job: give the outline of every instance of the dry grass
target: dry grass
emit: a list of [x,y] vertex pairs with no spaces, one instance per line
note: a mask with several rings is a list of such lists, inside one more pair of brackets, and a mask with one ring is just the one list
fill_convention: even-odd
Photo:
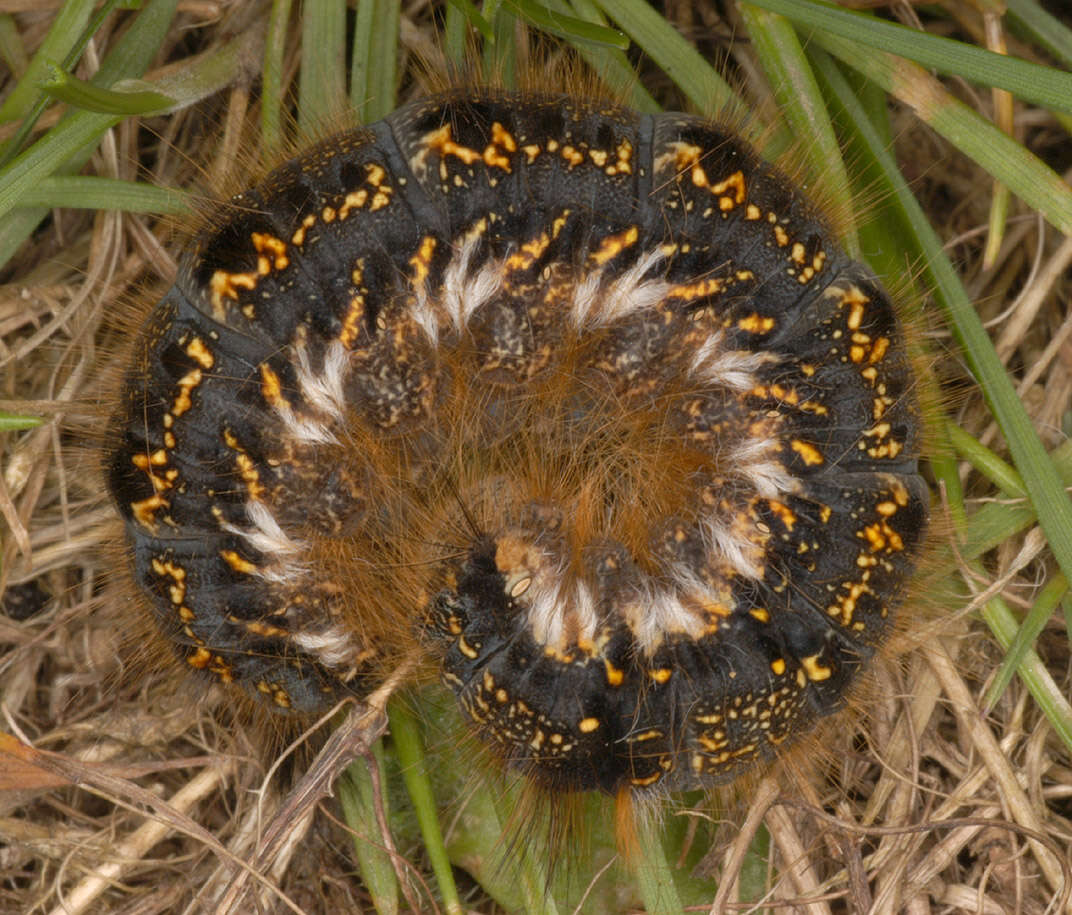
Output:
[[[103,406],[94,401],[103,354],[115,351],[122,304],[156,282],[169,282],[177,250],[171,221],[116,211],[55,210],[4,269],[0,286],[0,410],[40,416],[38,428],[0,434],[0,911],[13,913],[314,912],[371,911],[368,893],[355,875],[352,846],[335,800],[326,796],[339,762],[365,748],[384,722],[374,711],[337,732],[314,763],[301,751],[279,769],[268,768],[259,747],[261,730],[233,715],[224,695],[193,690],[172,668],[131,672],[138,655],[124,646],[126,606],[107,598],[101,541],[115,530],[112,512],[85,449]],[[975,611],[983,599],[998,593],[1018,612],[1030,607],[1056,572],[1038,529],[1029,524],[984,554],[983,578],[964,562],[958,575],[943,574],[928,625],[931,638],[875,673],[879,688],[850,751],[803,788],[762,781],[715,834],[714,844],[702,849],[707,871],[725,869],[719,895],[690,911],[749,910],[738,903],[737,879],[762,887],[770,879],[761,911],[1071,913],[1072,757],[1017,677],[990,709],[983,697],[1003,657]],[[1072,423],[1072,244],[1014,202],[1004,243],[993,266],[982,267],[991,179],[905,114],[898,114],[900,162],[960,271],[1048,448],[1066,441]],[[249,80],[168,117],[123,120],[103,141],[88,172],[167,185],[204,186],[207,178],[230,172],[239,126],[256,113]],[[168,67],[248,26],[249,16],[210,0],[184,2],[156,66]],[[953,343],[935,334],[948,401],[963,430],[1004,452],[986,404],[961,368]],[[428,864],[396,785],[388,786],[399,865],[415,910],[433,911]],[[1072,167],[1072,141],[1051,113],[1024,105],[1017,109],[1019,136],[1061,172]],[[1067,609],[1051,618],[1035,646],[1060,692],[1072,693]],[[466,827],[467,776],[450,773],[449,760],[436,790],[464,792],[442,797],[448,850]],[[435,44],[425,3],[404,9],[403,46],[426,56]],[[965,463],[961,470],[969,510],[1006,498],[982,474]],[[716,7],[669,4],[712,52]],[[52,13],[20,12],[13,23],[24,45],[33,50]],[[475,879],[460,878],[467,909],[483,913],[502,911]],[[682,841],[712,842],[703,826]],[[296,40],[288,53],[288,75],[298,67]],[[666,87],[652,76],[648,88],[658,95]]]

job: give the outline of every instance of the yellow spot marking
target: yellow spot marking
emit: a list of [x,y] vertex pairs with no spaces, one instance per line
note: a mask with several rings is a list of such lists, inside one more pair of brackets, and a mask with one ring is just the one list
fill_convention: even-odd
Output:
[[604,659],[605,668],[608,685],[615,687],[620,686],[624,678],[624,672],[616,667],[609,660]]
[[351,349],[356,341],[365,312],[363,295],[355,295],[350,300],[348,310],[343,322],[343,327],[338,338],[347,349]]
[[614,176],[619,173],[626,174],[631,174],[631,158],[633,149],[631,143],[627,140],[623,140],[619,145],[616,151],[617,155],[617,161],[605,170],[607,175]]
[[857,300],[850,301],[850,309],[846,321],[847,328],[853,331],[858,330],[861,325],[865,313],[864,302]]
[[212,655],[207,649],[202,647],[186,657],[189,665],[197,669],[205,669],[212,660]]
[[802,668],[809,680],[817,682],[824,681],[832,676],[832,669],[820,663],[818,655],[812,655],[801,659]]
[[725,287],[725,280],[712,277],[691,284],[674,286],[666,292],[667,297],[687,301],[691,301],[722,292]]
[[728,206],[719,202],[723,209],[729,209],[744,202],[746,194],[746,185],[744,176],[742,171],[738,170],[723,180],[714,185],[710,189],[713,194],[719,195],[724,194],[728,191],[732,191],[732,196],[723,198],[728,201]]
[[579,722],[578,727],[582,733],[590,733],[598,729],[600,725],[600,722],[598,718],[590,717],[586,717]]
[[567,145],[562,148],[561,155],[566,161],[570,170],[574,167],[584,162],[584,154],[570,145]]
[[144,470],[148,470],[150,465],[155,466],[165,465],[168,459],[165,449],[159,449],[150,455],[146,455],[142,453],[138,453],[132,456],[132,463],[139,469]]
[[786,670],[786,664],[784,659],[779,658],[772,661],[770,665],[772,671],[775,675],[780,676],[784,674]]
[[242,574],[254,574],[257,570],[257,566],[233,550],[220,550],[220,556],[231,569]]
[[414,270],[414,284],[418,286],[422,285],[428,276],[430,263],[436,246],[436,239],[432,236],[425,236],[421,242],[417,254],[409,260]]
[[172,407],[172,416],[179,417],[193,405],[189,393],[202,382],[202,369],[193,369],[179,379],[179,392]]
[[521,245],[520,251],[509,256],[505,262],[505,267],[508,272],[527,270],[544,252],[550,244],[550,239],[546,233],[542,233],[539,237]]
[[597,266],[602,266],[615,257],[624,250],[637,242],[639,232],[637,226],[632,226],[615,235],[609,236],[602,240],[599,248],[589,256],[589,260]]
[[306,234],[308,229],[312,227],[317,221],[315,215],[309,214],[303,219],[301,224],[292,236],[291,240],[292,244],[299,247],[304,244]]
[[793,244],[790,253],[790,258],[799,265],[803,265],[805,258],[805,249],[803,244],[798,242]]
[[267,363],[263,363],[259,366],[262,378],[261,391],[265,401],[272,407],[276,408],[288,406],[286,399],[282,395],[281,379]]
[[436,150],[441,157],[455,156],[463,161],[466,165],[471,165],[481,158],[480,153],[472,149],[461,146],[452,140],[452,134],[450,125],[446,125],[426,136],[424,142],[427,148]]
[[195,337],[186,345],[186,353],[197,362],[198,362],[203,369],[211,369],[214,363],[214,358],[200,337]]
[[791,448],[800,455],[806,465],[811,466],[821,465],[824,459],[820,451],[812,445],[801,440],[795,439],[791,441]]
[[259,474],[252,459],[246,453],[240,453],[235,457],[240,476],[247,486],[247,491],[252,499],[258,500],[264,495],[264,486],[259,483]]
[[239,289],[251,290],[255,288],[259,276],[255,273],[232,273],[219,269],[214,272],[209,284],[214,311],[214,315],[219,318],[223,318],[223,298],[237,300]]
[[266,623],[262,621],[253,620],[244,622],[244,627],[249,632],[255,635],[268,638],[282,638],[286,637],[290,634],[286,629]]
[[465,640],[464,636],[459,636],[457,642],[459,650],[467,657],[473,660],[477,659],[479,655],[476,649],[475,649]]
[[745,211],[746,215],[746,220],[751,221],[755,221],[761,219],[762,215],[760,208],[753,204],[748,204]]
[[768,333],[775,325],[775,318],[768,316],[762,316],[757,313],[753,313],[738,320],[738,327],[742,330],[755,334]]
[[770,616],[769,611],[765,608],[759,607],[751,608],[749,612],[754,618],[763,623],[768,623],[770,620]]
[[776,241],[779,246],[782,247],[786,246],[789,242],[789,237],[782,226],[776,224],[774,227],[774,232]]
[[496,167],[510,173],[510,159],[508,155],[504,154],[501,150],[511,153],[517,150],[516,142],[512,136],[499,122],[494,122],[492,129],[492,142],[485,149],[483,155],[484,162],[489,167]]
[[[254,247],[258,254],[271,256],[272,261],[270,266],[276,270],[284,270],[289,264],[289,259],[286,253],[286,245],[284,241],[267,233],[260,233],[254,232],[251,236]],[[266,275],[270,270],[259,266],[259,272]]]
[[363,188],[347,193],[344,199],[343,204],[339,209],[339,216],[340,220],[344,220],[348,218],[351,210],[363,208],[368,201],[369,193],[367,189]]
[[663,684],[669,680],[672,674],[671,669],[661,668],[650,671],[650,676],[656,683]]

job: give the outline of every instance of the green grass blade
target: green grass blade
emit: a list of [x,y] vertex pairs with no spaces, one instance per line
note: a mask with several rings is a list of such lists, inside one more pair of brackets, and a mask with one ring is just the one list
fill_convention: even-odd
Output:
[[41,425],[44,421],[42,418],[33,416],[8,413],[0,410],[0,432],[11,432],[24,430],[34,428]]
[[568,40],[577,44],[591,44],[623,50],[628,48],[629,40],[623,33],[583,18],[562,13],[561,5],[555,4],[550,6],[530,0],[503,0],[507,5],[521,18],[542,31]]
[[1005,0],[1008,18],[1015,32],[1023,35],[1030,41],[1037,43],[1068,69],[1072,69],[1072,29],[1042,8],[1035,0]]
[[1007,496],[1014,498],[1025,498],[1026,492],[1022,479],[1015,469],[993,452],[954,423],[946,423],[946,429],[950,442],[960,456],[971,463],[973,467],[985,476]]
[[957,75],[985,86],[1005,89],[1022,99],[1053,110],[1072,113],[1072,78],[1071,74],[879,19],[872,16],[843,9],[815,0],[752,0],[757,6],[785,16],[804,28],[814,30],[816,39],[837,36],[851,42],[858,57],[862,57],[860,43],[908,59],[944,74]]
[[418,724],[415,718],[397,697],[389,702],[390,726],[407,791],[413,803],[426,850],[448,915],[462,915],[463,909],[454,880],[449,858],[445,849]]
[[383,118],[395,109],[397,50],[401,11],[399,0],[363,0],[358,7],[355,23],[351,72],[351,104],[362,122],[370,123]]
[[[346,822],[354,832],[353,841],[363,882],[369,891],[378,915],[395,915],[399,910],[399,886],[390,854],[382,845],[381,831],[375,809],[375,796],[369,765],[378,766],[380,786],[385,784],[382,742],[377,741],[370,755],[351,764],[338,780],[338,794]],[[388,799],[382,792],[381,799],[386,817]]]
[[307,135],[313,135],[323,130],[342,109],[346,95],[345,43],[346,39],[346,0],[307,0],[302,5],[302,64],[299,76],[298,116],[300,129]]
[[283,141],[283,73],[286,42],[290,27],[292,0],[272,0],[265,45],[263,71],[261,85],[261,129],[263,146],[269,151],[281,148]]
[[[586,43],[576,43],[575,47],[580,55],[593,69],[607,87],[622,94],[626,104],[638,111],[645,113],[654,113],[662,109],[640,83],[637,76],[624,51],[603,46],[596,46]],[[572,0],[569,4],[564,0],[547,0],[549,6],[556,9],[572,10],[575,15],[590,22],[606,25],[606,19],[592,0]]]
[[[795,31],[786,18],[761,9],[757,4],[742,2],[739,7],[755,51],[783,115],[794,136],[809,138],[802,146],[813,179],[822,178],[830,194],[833,206],[842,213],[850,213],[852,209],[849,180],[826,105]],[[850,229],[848,237],[842,239],[849,254],[855,258],[860,258],[860,244],[854,231]]]
[[12,14],[6,13],[0,15],[0,59],[16,77],[21,78],[29,66],[29,59],[25,51]]
[[190,196],[181,190],[159,187],[146,183],[92,176],[54,176],[43,179],[20,197],[20,206],[45,207],[61,207],[159,214],[181,214],[190,212]]
[[46,79],[55,61],[64,61],[72,49],[78,46],[79,36],[83,34],[89,22],[95,4],[94,0],[69,0],[61,5],[44,39],[33,56],[28,68],[0,107],[0,124],[29,114],[39,97],[41,83]]
[[[122,78],[136,78],[142,76],[154,57],[174,16],[178,0],[150,0],[127,31],[103,61],[94,80],[95,84],[108,86]],[[104,131],[117,121],[116,117],[86,112],[74,112],[25,153],[37,155],[36,179],[47,176],[55,167],[52,163],[66,162],[64,171],[77,172],[91,155]],[[42,208],[25,208],[16,213],[11,212],[21,194],[29,190],[34,182],[21,180],[27,173],[34,171],[29,161],[22,165],[21,173],[12,176],[9,170],[15,163],[0,172],[0,266],[6,263],[49,210]],[[44,151],[37,151],[40,146],[48,146]]]
[[914,109],[921,119],[1000,181],[1032,208],[1040,211],[1047,220],[1064,233],[1072,233],[1072,189],[1056,173],[1014,140],[947,92],[941,84],[918,66],[908,61],[880,52],[862,56],[856,44],[836,36],[815,34],[814,40],[846,63]]
[[446,24],[448,57],[459,69],[465,62],[465,42],[464,27],[465,23],[477,29],[485,40],[493,40],[493,30],[489,21],[470,0],[448,0],[447,20]]
[[1056,573],[1039,592],[1033,605],[1017,631],[1014,639],[1008,644],[1006,655],[996,675],[987,692],[985,702],[987,708],[992,708],[1000,698],[1016,673],[1022,668],[1039,635],[1052,616],[1058,605],[1068,592],[1068,581],[1062,574]]
[[638,857],[632,872],[648,915],[678,915],[683,912],[683,906],[676,889],[673,873],[661,842],[660,821],[639,816],[637,824]]
[[51,64],[46,71],[46,77],[41,84],[41,89],[52,98],[83,110],[106,114],[133,116],[165,113],[177,106],[177,100],[153,88],[101,88],[67,73],[57,65]]
[[694,47],[645,0],[596,0],[601,9],[663,70],[702,113],[711,116],[729,108],[737,100],[732,89]]

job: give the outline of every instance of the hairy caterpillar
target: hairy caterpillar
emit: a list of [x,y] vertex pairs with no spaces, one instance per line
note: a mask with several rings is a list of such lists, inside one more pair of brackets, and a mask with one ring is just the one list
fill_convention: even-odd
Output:
[[403,656],[420,651],[454,692],[480,741],[546,789],[645,793],[727,782],[773,756],[839,706],[873,649],[884,642],[927,524],[927,490],[917,470],[921,420],[901,327],[876,278],[842,252],[814,208],[740,140],[695,116],[643,114],[567,96],[482,92],[440,94],[402,108],[384,121],[323,141],[242,195],[202,234],[142,332],[115,422],[122,435],[107,460],[109,489],[126,522],[135,576],[161,631],[190,668],[241,688],[278,712],[314,714],[348,693],[363,697]]

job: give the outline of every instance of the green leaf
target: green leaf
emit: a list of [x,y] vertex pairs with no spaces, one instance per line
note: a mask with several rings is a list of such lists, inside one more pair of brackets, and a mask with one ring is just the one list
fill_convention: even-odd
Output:
[[125,116],[159,114],[169,111],[177,106],[177,100],[153,88],[133,88],[134,85],[146,86],[138,81],[131,81],[131,87],[119,84],[109,89],[101,88],[65,72],[58,65],[52,64],[46,69],[46,77],[41,84],[41,89],[54,99],[87,111]]
[[730,87],[691,44],[645,0],[595,0],[601,8],[666,73],[700,111],[713,116],[735,104],[736,98]]
[[144,182],[136,182],[92,176],[55,176],[42,179],[20,197],[19,206],[58,208],[62,207],[98,210],[116,210],[128,212],[166,214],[180,214],[190,212],[190,198],[187,193],[179,190],[155,186]]
[[862,57],[860,44],[903,57],[944,74],[957,75],[985,86],[1005,89],[1022,99],[1058,111],[1072,113],[1072,74],[980,48],[814,0],[751,0],[755,5],[787,17],[802,26],[814,30],[817,39],[835,36],[852,41],[857,57]]
[[41,418],[27,415],[13,414],[2,411],[0,411],[0,432],[6,432],[19,431],[37,427],[45,421]]
[[362,122],[369,123],[385,118],[396,107],[396,81],[397,51],[401,12],[399,0],[362,0],[358,7],[355,23],[351,72],[350,102]]
[[545,32],[561,37],[576,43],[586,43],[627,50],[630,40],[620,31],[603,26],[584,19],[562,13],[559,8],[551,8],[534,0],[505,0],[505,4],[513,9],[521,18]]
[[[370,755],[351,764],[338,781],[338,793],[346,822],[355,833],[353,840],[362,878],[371,896],[378,915],[395,915],[399,909],[399,886],[390,854],[382,845],[381,831],[375,808],[375,794],[369,766],[375,765],[378,771],[380,787],[384,786],[384,768],[382,742],[377,741]],[[380,793],[386,819],[388,802],[385,793]]]

